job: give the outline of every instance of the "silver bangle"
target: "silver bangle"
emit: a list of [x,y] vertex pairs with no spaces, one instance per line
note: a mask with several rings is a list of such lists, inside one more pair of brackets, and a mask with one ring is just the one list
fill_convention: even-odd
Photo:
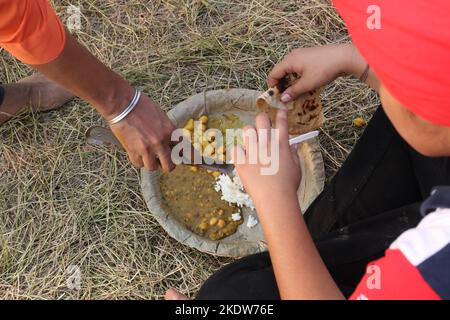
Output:
[[107,122],[111,125],[112,125],[117,123],[124,119],[131,111],[135,108],[139,101],[141,96],[141,92],[137,89],[135,89],[135,92],[133,97],[131,101],[127,107],[118,115],[116,116],[112,119]]

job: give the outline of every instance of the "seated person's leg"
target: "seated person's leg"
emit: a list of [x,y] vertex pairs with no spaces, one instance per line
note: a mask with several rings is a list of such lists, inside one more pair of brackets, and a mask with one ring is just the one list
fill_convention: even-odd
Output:
[[[393,210],[365,220],[343,229],[335,231],[322,239],[316,241],[316,245],[321,256],[343,294],[347,297],[351,295],[362,277],[368,262],[378,258],[384,253],[384,249],[397,237],[399,225],[406,229],[413,223],[417,224],[419,219],[412,220],[408,218],[408,212],[418,211],[419,204],[417,203]],[[265,252],[243,258],[224,267],[209,278],[203,285],[197,295],[197,299],[280,299],[279,294],[269,255]],[[377,223],[373,225],[375,218]]]
[[248,256],[227,265],[213,275],[204,283],[195,299],[209,299],[207,300],[224,299],[228,300],[231,299],[259,299],[263,300],[270,299],[279,299],[278,289],[276,283],[271,263],[268,252],[265,252]]

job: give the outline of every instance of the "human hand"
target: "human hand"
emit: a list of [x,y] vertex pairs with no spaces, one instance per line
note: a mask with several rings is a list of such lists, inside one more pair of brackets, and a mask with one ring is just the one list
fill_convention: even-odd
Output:
[[292,51],[280,62],[276,64],[268,76],[267,81],[269,87],[273,87],[283,78],[288,74],[295,73],[301,75],[301,78],[283,92],[281,99],[282,102],[288,102],[294,100],[302,94],[313,90],[328,84],[344,73],[354,74],[354,75],[363,73],[366,66],[364,59],[358,53],[354,46],[350,44],[337,44],[308,48],[299,48]]
[[[240,146],[234,147],[232,153],[235,166],[246,191],[251,197],[257,209],[267,200],[276,197],[295,196],[300,182],[301,173],[300,172],[296,146],[289,146],[288,138],[289,140],[287,117],[287,110],[281,109],[277,112],[275,130],[279,130],[277,140],[270,134],[271,126],[267,114],[263,113],[258,114],[256,118],[256,128],[252,126],[247,126],[243,128],[244,143],[244,147]],[[271,144],[278,144],[278,150],[277,154],[270,154],[272,161],[278,161],[278,168],[271,174],[266,175],[262,174],[262,169],[268,165],[262,161],[261,151],[267,154],[267,150],[273,150]],[[257,152],[255,159],[258,161],[253,161],[251,152]],[[258,140],[246,138],[252,135],[255,135]]]
[[157,170],[160,164],[163,171],[167,172],[173,169],[174,165],[171,159],[171,138],[172,130],[176,129],[162,109],[154,102],[142,93],[139,103],[127,117],[118,123],[111,125],[111,130],[115,135],[127,152],[130,160],[135,167],[144,167],[148,170]]
[[[58,57],[51,62],[32,66],[48,78],[84,100],[89,102],[106,120],[110,120],[122,112],[124,107],[130,102],[135,89],[124,79],[103,64],[75,39],[70,33],[66,33],[66,40],[64,49]],[[170,158],[171,153],[170,149],[171,135],[174,127],[166,115],[155,102],[151,101],[148,97],[142,94],[138,104],[128,116],[118,123],[111,126],[111,129],[119,141],[126,150],[131,161],[136,167],[144,167],[151,171],[159,167],[158,158],[163,170],[167,171],[175,167]]]

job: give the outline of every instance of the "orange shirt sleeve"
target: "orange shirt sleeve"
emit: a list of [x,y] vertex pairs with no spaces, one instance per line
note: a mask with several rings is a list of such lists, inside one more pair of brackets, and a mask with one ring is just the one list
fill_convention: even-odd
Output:
[[47,0],[0,0],[0,46],[9,52],[18,59],[27,64],[34,65],[44,64],[50,62],[58,57],[61,53],[65,44],[65,30],[63,25],[50,5]]

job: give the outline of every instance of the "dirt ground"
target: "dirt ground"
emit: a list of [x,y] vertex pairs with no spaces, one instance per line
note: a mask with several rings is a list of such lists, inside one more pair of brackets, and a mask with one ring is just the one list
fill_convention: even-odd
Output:
[[[22,115],[13,119],[0,127],[0,298],[27,299],[124,299],[160,299],[167,287],[174,287],[193,297],[206,278],[231,259],[214,257],[183,246],[167,236],[148,211],[140,192],[138,171],[130,166],[124,153],[88,146],[84,140],[84,132],[91,125],[104,124],[99,114],[85,102],[74,100],[59,110],[47,113]],[[191,95],[206,90],[234,87],[265,90],[265,78],[272,65],[293,48],[349,41],[344,25],[329,2],[324,0],[271,1],[199,0],[152,1],[136,0],[103,0],[69,1],[55,0],[55,8],[64,22],[70,15],[69,4],[81,5],[81,28],[73,34],[100,59],[135,85],[140,87],[166,110]],[[327,86],[322,96],[327,120],[320,137],[328,179],[339,168],[363,130],[352,125],[355,116],[368,120],[378,104],[377,95],[354,79],[342,78]],[[11,57],[4,51],[0,51],[0,81],[8,84],[32,73],[30,69]],[[81,290],[69,290],[66,281],[73,271],[69,266],[74,266],[81,276]]]

